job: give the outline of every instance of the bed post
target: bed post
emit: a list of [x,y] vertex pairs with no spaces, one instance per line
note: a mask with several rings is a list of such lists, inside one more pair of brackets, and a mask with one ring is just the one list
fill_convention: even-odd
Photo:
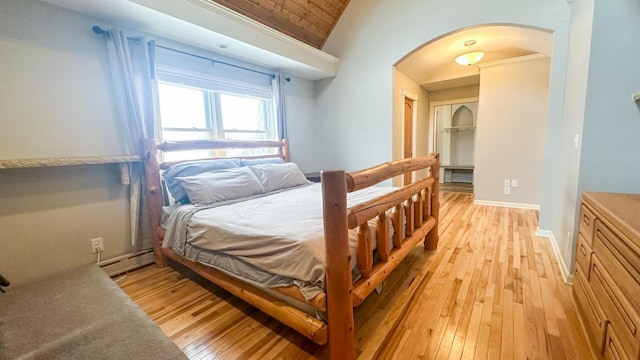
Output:
[[289,145],[288,139],[282,139],[282,146],[280,151],[283,159],[286,162],[290,162]]
[[148,205],[152,231],[152,239],[156,266],[160,267],[164,267],[166,263],[161,251],[161,241],[157,231],[160,226],[163,202],[158,164],[156,156],[156,144],[154,139],[142,139],[143,159],[145,171],[145,179]]
[[352,295],[352,280],[351,275],[347,215],[347,187],[344,171],[323,171],[321,176],[323,195],[323,211],[325,242],[326,282],[327,296],[329,359],[343,359],[347,360],[356,358],[355,350],[354,321]]
[[429,250],[433,250],[437,249],[439,238],[438,232],[439,216],[439,209],[440,205],[439,200],[439,181],[440,169],[439,154],[435,154],[436,159],[436,163],[431,167],[431,175],[434,179],[434,182],[432,186],[431,197],[431,213],[429,215],[434,217],[436,221],[432,229],[425,238],[424,243],[425,248]]

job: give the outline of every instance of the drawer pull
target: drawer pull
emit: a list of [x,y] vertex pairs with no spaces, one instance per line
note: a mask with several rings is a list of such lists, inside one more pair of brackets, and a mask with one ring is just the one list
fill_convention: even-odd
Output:
[[581,244],[581,249],[580,249],[584,257],[585,256],[587,255],[586,248],[585,249],[584,244]]
[[583,220],[586,225],[590,225],[590,218],[588,216],[584,215],[583,216]]

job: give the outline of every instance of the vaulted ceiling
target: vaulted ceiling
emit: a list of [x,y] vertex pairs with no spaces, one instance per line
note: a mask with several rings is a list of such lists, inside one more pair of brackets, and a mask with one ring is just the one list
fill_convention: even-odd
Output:
[[319,49],[322,47],[350,0],[208,0],[215,2],[300,41]]
[[[324,79],[336,75],[339,59],[321,49],[348,4],[350,0],[95,0],[89,1],[67,0],[40,0],[48,3],[112,22],[104,24],[99,20],[94,24],[105,27],[116,25],[138,30],[198,48],[215,52],[240,60],[310,80]],[[462,67],[452,62],[455,57],[466,51],[464,41],[472,39],[478,41],[474,48],[487,53],[481,62],[490,62],[524,55],[537,54],[551,56],[553,34],[542,30],[496,25],[464,29],[427,42],[424,46],[417,48],[395,64],[398,70],[426,89],[435,90],[478,83],[479,71],[477,66]]]

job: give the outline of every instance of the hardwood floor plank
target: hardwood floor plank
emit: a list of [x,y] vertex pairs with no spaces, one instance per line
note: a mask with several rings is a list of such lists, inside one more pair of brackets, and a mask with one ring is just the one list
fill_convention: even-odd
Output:
[[[418,245],[384,284],[382,294],[372,294],[356,311],[356,345],[361,359],[588,359],[592,356],[576,313],[570,286],[565,284],[549,241],[535,236],[538,220],[538,211],[474,205],[472,194],[442,192],[441,196],[440,241],[438,250],[426,251]],[[119,279],[119,285],[191,359],[326,359],[326,347],[318,346],[299,334],[181,266],[162,268],[151,266],[136,270]]]

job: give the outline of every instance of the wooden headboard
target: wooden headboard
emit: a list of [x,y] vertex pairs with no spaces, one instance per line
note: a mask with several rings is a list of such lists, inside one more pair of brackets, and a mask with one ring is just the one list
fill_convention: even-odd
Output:
[[[286,162],[290,162],[289,153],[288,140],[284,139],[280,141],[261,141],[239,140],[203,140],[177,141],[165,141],[155,147],[164,153],[176,151],[197,150],[212,150],[235,149],[276,149],[276,153],[272,154],[241,156],[233,156],[233,158],[250,159],[281,158]],[[206,157],[208,158],[192,159],[159,163],[160,169],[164,170],[175,164],[188,161],[226,158],[228,157]]]

